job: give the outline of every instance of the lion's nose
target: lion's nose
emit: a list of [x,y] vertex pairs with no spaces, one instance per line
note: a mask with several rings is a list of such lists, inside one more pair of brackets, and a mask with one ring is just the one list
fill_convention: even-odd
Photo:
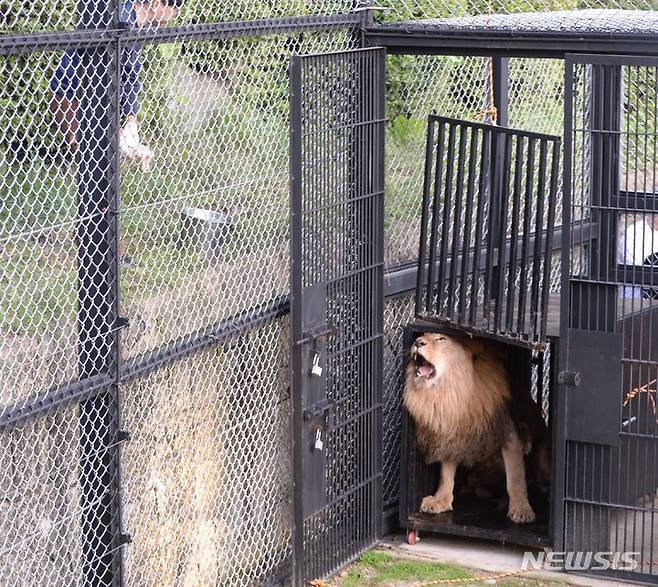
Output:
[[423,339],[419,338],[415,340],[415,343],[414,343],[417,348],[419,348],[426,345],[426,343]]

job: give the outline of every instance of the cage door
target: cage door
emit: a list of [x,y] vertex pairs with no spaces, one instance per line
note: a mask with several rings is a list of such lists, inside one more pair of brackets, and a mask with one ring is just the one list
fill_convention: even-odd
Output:
[[416,316],[479,335],[491,337],[531,348],[544,348],[549,310],[549,286],[560,149],[559,137],[470,122],[433,115],[429,116],[416,297]]
[[658,59],[644,57],[573,55],[566,59],[565,104],[565,140],[563,234],[567,235],[562,257],[563,278],[559,380],[559,419],[556,473],[561,481],[556,487],[565,493],[555,501],[565,509],[554,516],[566,550],[633,553],[633,563],[608,572],[633,581],[657,582],[658,540],[658,419],[656,407],[656,380],[658,376],[658,259],[658,185],[656,181],[658,125]]
[[299,585],[324,576],[346,563],[377,540],[381,532],[381,395],[383,336],[384,119],[385,52],[381,49],[366,49],[332,54],[294,57],[291,66],[291,275],[293,439],[294,451],[294,584]]

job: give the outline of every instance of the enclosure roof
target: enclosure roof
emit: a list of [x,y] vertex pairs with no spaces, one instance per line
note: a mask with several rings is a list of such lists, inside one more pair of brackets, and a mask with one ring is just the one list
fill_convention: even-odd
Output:
[[570,52],[593,52],[602,53],[625,52],[658,54],[658,11],[600,9],[586,10],[531,12],[512,14],[495,14],[412,21],[374,26],[367,32],[370,42],[394,48],[406,47],[445,49],[461,47],[461,51],[443,51],[453,53],[486,53],[484,49],[521,55],[560,56]]

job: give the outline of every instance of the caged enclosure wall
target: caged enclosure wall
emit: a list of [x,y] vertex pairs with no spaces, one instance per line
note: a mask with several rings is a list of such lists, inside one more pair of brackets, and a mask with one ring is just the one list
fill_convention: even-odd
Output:
[[[335,0],[318,2],[237,0],[229,2],[186,0],[169,23],[135,29],[125,22],[126,1],[10,2],[0,11],[0,427],[0,583],[8,585],[205,585],[287,584],[291,581],[294,526],[291,444],[289,201],[289,60],[294,55],[342,51],[362,46],[361,29],[373,18],[378,22],[484,13],[487,7],[464,3],[391,0],[375,4],[387,10],[367,12],[370,3]],[[421,197],[425,122],[430,112],[481,122],[487,99],[486,62],[482,57],[387,56],[384,323],[382,490],[386,529],[397,518],[402,370],[402,326],[412,320]],[[563,62],[512,58],[509,63],[509,125],[538,133],[563,133]],[[141,140],[154,154],[149,170],[121,156],[117,138],[128,108],[124,94],[131,51],[138,53],[138,117]],[[74,110],[52,95],[62,89],[62,59],[75,52],[77,85],[66,100],[79,102]],[[570,0],[523,2],[523,10],[569,9]],[[548,368],[533,367],[534,388],[547,387]],[[560,264],[557,252],[550,277],[550,291],[560,290]],[[497,12],[515,12],[522,6],[502,0],[491,7]],[[617,8],[617,2],[589,2],[587,6]],[[323,561],[314,561],[318,574],[330,570]],[[71,84],[71,69],[64,68],[64,82]],[[347,561],[331,560],[331,569]]]

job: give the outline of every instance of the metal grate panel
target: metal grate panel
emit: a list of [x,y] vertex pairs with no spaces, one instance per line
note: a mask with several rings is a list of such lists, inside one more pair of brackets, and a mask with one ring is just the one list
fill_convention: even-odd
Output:
[[[655,537],[658,484],[658,421],[656,403],[658,308],[655,295],[656,275],[655,254],[658,250],[658,209],[655,183],[657,124],[656,111],[658,59],[633,57],[571,56],[567,62],[567,106],[565,120],[565,186],[564,226],[571,226],[570,245],[563,253],[563,316],[564,342],[561,349],[561,371],[579,374],[578,391],[566,387],[567,412],[578,416],[578,426],[566,426],[564,454],[566,473],[564,533],[566,547],[573,550],[598,550],[632,553],[633,565],[616,570],[619,576],[634,581],[657,582],[658,544]],[[596,346],[596,353],[588,352],[573,341],[608,341]],[[606,361],[595,360],[602,348],[608,357]]]
[[291,73],[292,256],[291,293],[293,373],[292,377],[295,479],[295,584],[302,584],[332,572],[373,543],[381,535],[381,387],[383,328],[383,178],[385,53],[381,49],[364,50],[293,58]]
[[430,115],[428,132],[419,255],[416,311],[417,317],[439,321],[478,333],[488,333],[529,344],[542,343],[545,339],[560,146],[560,138]]

